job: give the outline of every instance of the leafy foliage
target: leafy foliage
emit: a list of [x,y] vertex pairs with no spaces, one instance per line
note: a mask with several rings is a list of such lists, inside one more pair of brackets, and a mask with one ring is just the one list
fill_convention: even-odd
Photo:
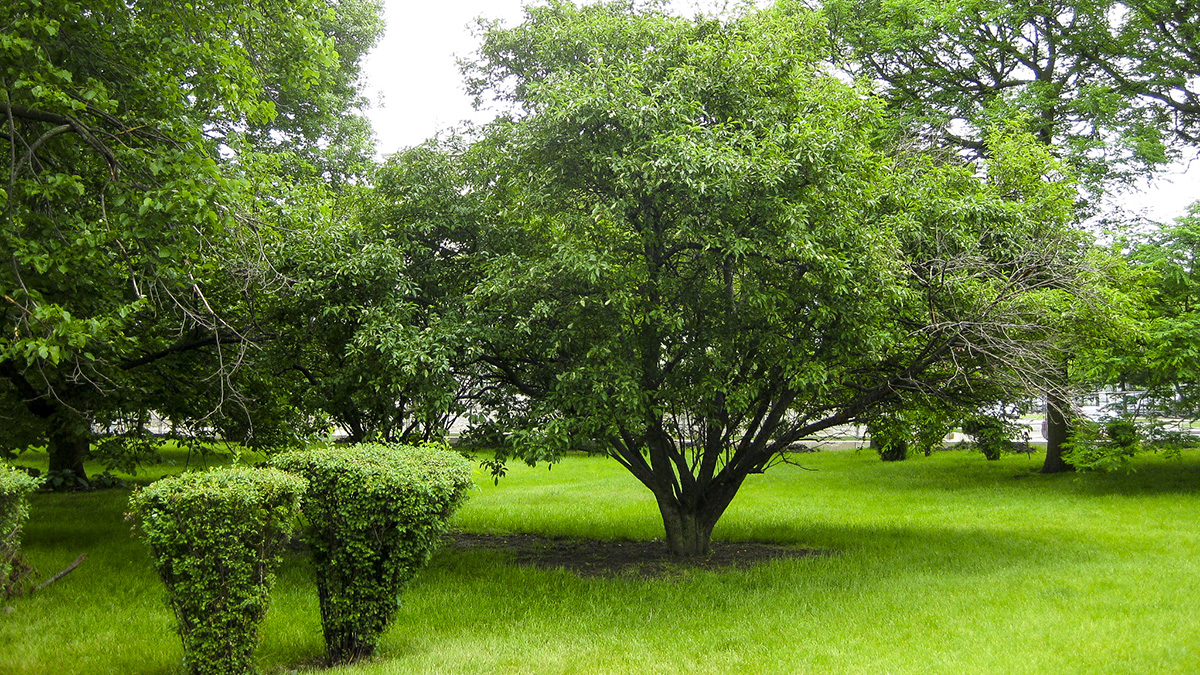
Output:
[[20,539],[22,528],[29,515],[28,494],[38,488],[42,481],[21,470],[6,466],[0,469],[0,599],[4,599],[20,591],[22,580],[29,570],[20,552]]
[[[0,412],[14,430],[2,442],[18,447],[49,441],[52,469],[82,474],[93,428],[104,429],[157,412],[180,422],[204,419],[204,426],[253,443],[287,428],[286,406],[257,387],[259,376],[239,371],[265,333],[258,321],[259,296],[275,276],[261,253],[274,238],[293,183],[324,182],[330,174],[329,134],[340,139],[356,106],[357,59],[379,32],[375,0],[240,3],[218,0],[182,5],[161,0],[17,0],[0,5],[0,151],[7,159],[0,173],[0,251],[8,262],[1,273]],[[361,142],[338,146],[347,155],[369,149],[369,137],[359,123]]]
[[405,447],[365,444],[346,448],[285,453],[270,460],[275,467],[306,477],[311,488],[302,510],[308,524],[303,537],[310,547],[315,567],[325,638],[331,661],[338,664],[370,656],[398,608],[400,590],[428,560],[445,529],[446,522],[464,498],[472,483],[470,465],[459,455],[439,446]]
[[702,555],[713,527],[748,474],[764,470],[797,438],[928,400],[976,408],[1042,381],[1059,326],[1046,318],[1045,306],[1069,305],[1086,240],[1072,230],[1076,189],[1051,156],[1015,124],[994,124],[988,132],[989,159],[973,167],[948,154],[928,154],[901,143],[877,98],[824,72],[817,50],[824,28],[819,16],[790,3],[728,19],[680,19],[634,1],[589,5],[554,2],[528,9],[526,22],[511,29],[486,24],[478,59],[466,66],[469,88],[509,110],[492,124],[415,149],[382,174],[393,183],[379,193],[378,231],[392,233],[420,275],[418,298],[430,298],[430,336],[453,354],[451,369],[474,376],[474,400],[506,434],[497,459],[552,460],[573,447],[608,453],[655,493],[673,552]]
[[1054,147],[1059,157],[1084,179],[1084,184],[1097,191],[1130,181],[1164,163],[1175,152],[1168,142],[1175,120],[1165,111],[1155,78],[1131,74],[1138,60],[1129,58],[1130,42],[1153,35],[1151,2],[1143,3],[1148,15],[1128,10],[1134,3],[1099,0],[1012,4],[988,0],[949,3],[941,0],[828,0],[822,3],[829,20],[830,36],[840,64],[858,76],[879,82],[892,114],[905,121],[925,143],[946,144],[974,155],[986,153],[986,129],[1000,120],[1018,120],[1045,145]]
[[258,627],[269,606],[269,595],[283,547],[292,529],[307,483],[302,479],[274,469],[251,469],[235,467],[168,477],[134,493],[130,499],[131,517],[138,517],[138,528],[150,546],[158,572],[167,588],[168,601],[177,618],[188,671],[196,675],[229,675],[254,672],[253,652],[259,638]]
[[1100,59],[1106,71],[1125,93],[1136,93],[1171,117],[1176,136],[1192,145],[1200,141],[1200,8],[1193,2],[1163,2],[1159,0],[1130,0],[1121,4],[1124,9],[1117,24],[1115,50],[1102,55]]
[[899,416],[889,416],[878,417],[868,425],[868,433],[870,437],[870,444],[879,454],[882,461],[902,461],[908,458],[909,443],[912,436],[912,430],[909,424]]
[[1016,415],[1007,415],[1003,413],[979,413],[963,422],[963,431],[973,437],[973,445],[980,450],[986,459],[990,461],[999,460],[1003,454],[1013,449],[1012,438],[1022,438],[1027,440],[1029,430],[1017,422]]
[[[1161,226],[1116,240],[1112,256],[1118,256],[1123,268],[1114,267],[1113,286],[1119,287],[1130,306],[1122,311],[1129,317],[1126,327],[1111,338],[1088,346],[1081,354],[1082,373],[1089,384],[1114,388],[1123,394],[1101,411],[1109,424],[1119,424],[1114,429],[1087,428],[1072,440],[1072,456],[1078,458],[1083,468],[1124,468],[1132,455],[1142,449],[1165,449],[1171,452],[1194,442],[1185,424],[1200,417],[1200,342],[1196,341],[1200,331],[1200,267],[1196,264],[1200,255],[1200,203],[1196,203],[1172,225]],[[1136,425],[1137,435],[1147,443],[1114,440],[1129,437],[1130,429],[1119,426],[1127,424]]]
[[1149,273],[1148,296],[1145,300],[1142,329],[1133,335],[1134,339],[1111,353],[1110,373],[1128,386],[1143,391],[1136,401],[1134,413],[1146,417],[1162,416],[1192,418],[1200,417],[1200,264],[1200,201],[1189,207],[1187,214],[1177,219],[1174,225],[1163,227],[1131,246],[1128,252],[1132,264]]
[[875,448],[883,461],[898,461],[907,459],[909,449],[917,450],[928,456],[936,450],[942,449],[946,435],[954,428],[963,413],[946,408],[945,401],[915,400],[905,401],[905,409],[882,412],[868,422],[868,432],[871,437],[871,447]]
[[609,453],[654,493],[672,550],[679,555],[703,554],[713,526],[747,477],[774,463],[792,442],[822,430],[905,407],[906,401],[937,400],[978,407],[1042,380],[1057,326],[1046,317],[1045,306],[1070,303],[1085,240],[1067,226],[1074,218],[1075,187],[1045,149],[1011,124],[990,129],[988,161],[975,166],[899,144],[878,99],[825,73],[816,50],[825,29],[818,16],[791,3],[725,20],[676,18],[637,3],[616,2],[582,6],[555,2],[527,9],[526,23],[511,29],[487,25],[478,58],[466,70],[473,92],[507,106],[507,115],[472,134],[470,150],[447,149],[461,166],[456,193],[472,204],[461,227],[493,233],[473,265],[457,268],[458,255],[430,259],[444,270],[467,269],[473,276],[459,287],[466,309],[453,326],[471,335],[483,381],[501,392],[498,421],[511,431],[498,459],[552,460],[571,448],[592,447]]
[[[1066,455],[1069,462],[1078,469],[1109,471],[1128,468],[1132,459],[1141,448],[1139,434],[1134,421],[1118,419],[1103,425],[1086,420],[1080,421],[1073,430],[1068,445]],[[1110,425],[1115,427],[1118,433],[1115,437],[1108,434]]]

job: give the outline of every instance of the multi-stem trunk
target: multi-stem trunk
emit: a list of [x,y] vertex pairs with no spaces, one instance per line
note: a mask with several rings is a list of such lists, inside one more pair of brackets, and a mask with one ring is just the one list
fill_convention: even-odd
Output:
[[686,507],[670,496],[663,497],[656,495],[665,530],[668,547],[671,555],[679,558],[703,556],[709,553],[712,532],[719,514],[713,514],[703,509]]
[[[655,496],[663,522],[668,547],[671,555],[678,558],[685,558],[709,555],[711,536],[715,525],[726,510],[737,490],[736,485],[711,483],[703,488],[689,491],[681,497],[669,491],[655,490]],[[735,482],[740,485],[741,479]]]
[[335,597],[335,593],[330,589],[328,579],[318,577],[317,588],[324,635],[330,664],[334,665],[350,663],[368,658],[374,654],[376,647],[376,640],[355,629],[353,617],[347,618],[347,607],[350,603],[343,597]]

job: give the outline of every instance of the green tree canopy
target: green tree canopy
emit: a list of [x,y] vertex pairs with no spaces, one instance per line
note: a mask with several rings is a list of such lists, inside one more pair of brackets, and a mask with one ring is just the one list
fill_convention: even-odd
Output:
[[946,143],[976,155],[986,150],[986,129],[999,120],[1023,119],[1029,130],[1069,165],[1094,192],[1114,187],[1163,165],[1175,152],[1169,143],[1178,124],[1156,89],[1181,77],[1160,78],[1167,66],[1155,66],[1153,75],[1130,52],[1136,43],[1145,53],[1155,51],[1154,22],[1122,2],[1062,0],[1045,3],[1008,3],[986,0],[955,2],[940,0],[828,0],[822,4],[829,18],[830,34],[839,63],[854,74],[880,83],[893,113],[919,129],[931,143]]
[[21,445],[49,439],[52,469],[80,473],[93,426],[105,427],[121,419],[142,423],[151,409],[185,420],[249,431],[250,413],[265,401],[242,400],[237,412],[224,404],[240,400],[236,371],[260,330],[256,294],[273,275],[262,255],[288,197],[283,187],[299,177],[330,181],[336,153],[327,152],[331,134],[365,140],[362,123],[335,125],[356,107],[357,60],[379,33],[376,2],[325,0],[179,3],[154,0],[15,0],[0,6],[0,191],[3,306],[0,310],[0,393],[7,424],[23,433],[8,434],[5,442]]
[[1200,416],[1200,341],[1200,203],[1195,203],[1174,224],[1118,242],[1130,266],[1128,285],[1137,291],[1137,328],[1123,333],[1124,340],[1099,345],[1091,354],[1092,378],[1101,383],[1120,383],[1126,388],[1142,392],[1138,400],[1128,402],[1126,410],[1131,416],[1195,418]]
[[655,6],[618,2],[580,7],[556,1],[527,10],[526,22],[514,28],[487,26],[481,51],[466,71],[476,95],[506,104],[508,113],[476,133],[456,195],[475,199],[477,227],[492,238],[477,257],[459,328],[471,331],[485,379],[509,390],[514,427],[506,453],[530,460],[550,459],[583,439],[596,442],[655,494],[672,552],[684,556],[705,552],[713,527],[747,477],[780,460],[791,443],[812,433],[866,418],[909,397],[984,402],[1003,390],[1039,385],[1055,328],[1041,310],[1075,288],[1074,278],[1086,241],[1070,229],[1075,190],[1046,151],[1020,132],[998,127],[990,138],[990,160],[977,165],[897,147],[876,97],[825,73],[816,52],[825,28],[818,16],[790,4],[727,20],[673,18]]
[[[1175,138],[1191,139],[1197,121],[1195,104],[1196,64],[1188,38],[1194,31],[1195,8],[1186,3],[1055,0],[1047,3],[1005,3],[988,0],[949,3],[943,0],[827,0],[821,4],[829,20],[832,47],[840,66],[876,84],[889,102],[889,113],[917,133],[921,143],[949,148],[973,157],[987,153],[986,131],[999,121],[1019,121],[1082,179],[1085,212],[1096,212],[1100,196],[1149,174],[1180,153]],[[1069,433],[1070,401],[1047,391],[1047,453],[1044,472],[1069,470],[1060,455]],[[1064,383],[1071,377],[1069,358],[1054,367]]]

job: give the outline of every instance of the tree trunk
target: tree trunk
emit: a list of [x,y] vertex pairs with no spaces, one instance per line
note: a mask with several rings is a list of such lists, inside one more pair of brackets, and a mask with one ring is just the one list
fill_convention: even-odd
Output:
[[49,471],[74,474],[78,478],[86,480],[87,476],[83,463],[85,457],[90,448],[90,433],[82,430],[77,421],[65,421],[56,423],[52,420],[49,435],[47,450],[49,458]]
[[27,411],[33,416],[45,421],[47,428],[47,453],[49,457],[49,471],[73,473],[78,478],[87,480],[83,462],[91,444],[91,427],[87,420],[81,417],[68,406],[60,402],[65,399],[69,400],[69,387],[51,393],[41,392],[32,386],[23,373],[10,361],[0,361],[0,377],[6,379],[22,399]]
[[1063,447],[1067,441],[1069,432],[1069,426],[1065,412],[1068,404],[1062,397],[1056,394],[1048,394],[1046,412],[1046,435],[1047,445],[1045,461],[1040,473],[1048,474],[1073,471],[1074,467],[1066,462],[1062,457]]
[[671,555],[677,558],[707,556],[710,550],[711,535],[716,523],[731,499],[719,499],[715,501],[707,501],[699,506],[690,507],[681,503],[674,495],[662,496],[656,495],[665,530],[668,547]]

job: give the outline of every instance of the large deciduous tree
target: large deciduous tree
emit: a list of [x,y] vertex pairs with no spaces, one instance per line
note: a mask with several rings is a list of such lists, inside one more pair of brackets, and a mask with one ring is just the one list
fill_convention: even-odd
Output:
[[474,92],[508,111],[477,134],[462,186],[447,193],[476,199],[479,227],[499,234],[479,256],[459,327],[471,331],[486,378],[509,387],[515,426],[503,455],[549,459],[583,439],[597,443],[654,493],[674,555],[706,553],[714,526],[748,477],[779,461],[793,441],[835,426],[865,420],[910,401],[984,402],[1001,389],[1044,386],[1047,346],[1057,338],[1043,308],[1072,291],[1083,242],[1070,228],[1075,190],[1046,152],[1021,132],[997,127],[988,139],[989,160],[971,166],[952,154],[927,154],[903,145],[872,94],[826,74],[814,52],[824,29],[818,16],[790,4],[728,20],[672,18],[653,6],[619,2],[580,7],[555,1],[527,10],[526,22],[512,29],[487,25],[479,54],[467,70]]
[[974,156],[986,152],[985,130],[998,120],[1021,119],[1040,142],[1049,147],[1095,192],[1113,188],[1153,170],[1170,158],[1173,119],[1145,86],[1113,74],[1134,64],[1125,52],[1131,48],[1133,24],[1116,20],[1128,10],[1126,4],[1105,0],[1061,0],[1039,3],[1006,3],[987,0],[948,3],[941,0],[827,0],[823,3],[839,65],[855,75],[878,82],[894,114],[921,129],[931,142],[947,144]]
[[[1172,3],[1059,0],[1039,3],[1008,3],[980,0],[963,3],[938,0],[825,0],[823,4],[838,62],[850,72],[879,83],[893,115],[922,130],[926,142],[949,146],[972,157],[986,154],[985,131],[998,120],[1021,120],[1034,136],[1080,176],[1090,201],[1152,172],[1178,154],[1172,138],[1188,137],[1195,124],[1195,63],[1186,39],[1193,31],[1186,20],[1196,12]],[[1069,432],[1070,400],[1047,391],[1047,453],[1043,472],[1070,470],[1061,453]],[[1064,343],[1058,371],[1066,382],[1072,346]]]
[[265,349],[298,406],[326,418],[345,431],[350,440],[426,440],[445,435],[452,424],[492,391],[480,385],[471,340],[475,336],[463,320],[464,298],[479,275],[479,267],[498,231],[480,226],[478,195],[461,191],[473,164],[463,155],[477,152],[458,138],[447,137],[391,155],[371,176],[372,189],[340,198],[341,223],[290,236],[273,258],[277,269],[291,280],[277,295],[270,321],[279,333]]
[[290,197],[285,187],[297,180],[326,181],[348,160],[329,150],[331,137],[359,139],[342,147],[368,149],[363,123],[351,120],[356,105],[357,59],[379,34],[378,5],[371,1],[230,2],[215,0],[183,4],[156,0],[13,0],[0,6],[0,287],[0,397],[10,445],[48,441],[51,469],[81,475],[93,430],[126,419],[140,427],[151,411],[249,433],[254,410],[268,405],[239,393],[237,368],[261,330],[257,294],[274,274],[263,262],[262,250],[276,235],[275,218]]
[[1106,52],[1098,49],[1088,53],[1088,57],[1098,64],[1125,95],[1142,99],[1169,115],[1172,129],[1178,138],[1193,145],[1200,144],[1200,4],[1189,1],[1153,0],[1128,0],[1113,17],[1118,39],[1113,50]]

